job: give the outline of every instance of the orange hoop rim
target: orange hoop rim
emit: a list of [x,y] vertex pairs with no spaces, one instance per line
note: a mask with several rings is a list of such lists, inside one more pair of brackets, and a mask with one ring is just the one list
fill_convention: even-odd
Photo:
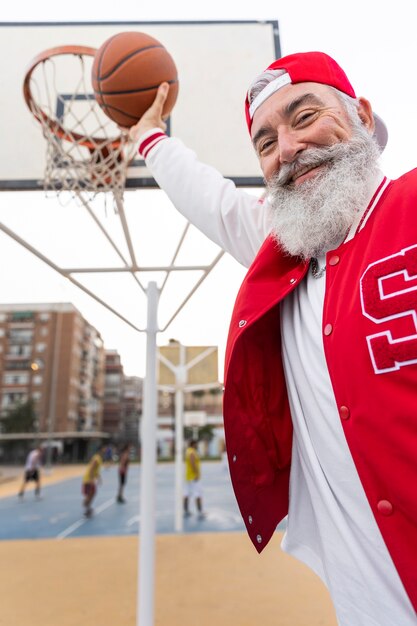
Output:
[[33,72],[38,66],[52,57],[65,55],[84,56],[95,56],[97,49],[92,47],[73,45],[66,45],[52,48],[42,51],[32,59],[26,71],[23,86],[23,93],[26,104],[33,115],[41,124],[45,123],[56,136],[67,141],[74,141],[86,147],[91,150],[95,150],[104,144],[109,148],[118,148],[121,144],[121,137],[110,140],[103,138],[90,137],[71,131],[67,131],[64,126],[57,121],[48,116],[36,103],[31,90],[30,83]]

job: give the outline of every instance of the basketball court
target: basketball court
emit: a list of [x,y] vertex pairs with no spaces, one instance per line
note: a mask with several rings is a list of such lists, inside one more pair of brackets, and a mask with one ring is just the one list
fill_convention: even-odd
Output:
[[[114,496],[117,484],[114,467],[103,471],[103,483],[96,501],[96,516],[89,520],[80,518],[80,484],[83,467],[56,468],[44,478],[43,498],[36,501],[32,489],[26,492],[24,502],[19,502],[16,493],[20,483],[20,474],[15,470],[0,487],[0,513],[2,520],[0,547],[4,565],[0,574],[3,599],[0,624],[51,626],[59,619],[61,626],[77,626],[81,624],[121,624],[131,626],[135,625],[137,562],[138,487],[139,467],[131,466],[126,493],[127,505],[117,505]],[[158,465],[158,482],[156,560],[156,606],[155,625],[163,626],[228,626],[232,623],[249,626],[260,623],[269,626],[334,626],[336,622],[329,597],[320,580],[306,568],[280,550],[281,531],[276,532],[267,551],[258,556],[243,530],[229,482],[228,473],[222,463],[203,463],[204,490],[207,518],[199,523],[195,517],[186,520],[184,533],[174,534],[173,464]]]
[[[118,481],[116,465],[102,471],[103,484],[99,487],[94,503],[95,515],[90,519],[84,519],[82,512],[81,477],[77,476],[58,483],[45,486],[42,490],[42,499],[36,499],[33,491],[27,491],[23,499],[16,497],[20,481],[20,477],[4,485],[8,497],[0,498],[0,516],[2,520],[0,532],[0,540],[33,539],[49,538],[61,539],[86,536],[119,536],[140,534],[140,466],[134,464],[130,467],[125,495],[127,500],[125,505],[117,504],[116,497]],[[202,464],[203,499],[206,516],[205,520],[197,520],[196,514],[184,520],[184,533],[209,532],[240,532],[244,530],[244,525],[237,507],[230,481],[228,469],[224,463],[214,461]],[[174,487],[175,471],[173,463],[159,463],[157,467],[156,480],[156,533],[161,534],[171,534],[175,532],[175,491]]]

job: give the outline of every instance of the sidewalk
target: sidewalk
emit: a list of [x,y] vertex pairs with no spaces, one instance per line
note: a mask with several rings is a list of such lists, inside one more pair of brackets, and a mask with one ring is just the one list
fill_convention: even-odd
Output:
[[[280,550],[281,533],[276,533],[267,548],[259,556],[244,533],[201,533],[203,534],[157,535],[156,541],[155,626],[337,626],[328,593],[321,582],[310,570]],[[0,541],[2,605],[0,613],[0,626],[117,626],[136,626],[138,541],[136,536],[115,537],[91,537],[67,539],[8,541]],[[85,466],[54,467],[50,476],[44,476],[44,484],[82,475]],[[16,494],[22,475],[17,467],[15,473],[9,472],[6,481],[0,484],[0,497]]]

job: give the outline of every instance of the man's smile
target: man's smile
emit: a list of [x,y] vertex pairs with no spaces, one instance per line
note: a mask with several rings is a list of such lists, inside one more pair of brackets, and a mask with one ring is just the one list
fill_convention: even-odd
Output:
[[312,178],[319,172],[317,171],[322,169],[325,163],[321,163],[316,165],[305,166],[299,170],[294,174],[288,184],[298,185],[307,180]]

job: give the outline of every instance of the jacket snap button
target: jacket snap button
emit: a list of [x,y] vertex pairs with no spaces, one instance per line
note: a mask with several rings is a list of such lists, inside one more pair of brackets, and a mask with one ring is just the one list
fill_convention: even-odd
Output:
[[234,454],[232,459],[234,463],[235,461],[236,463],[237,458],[236,454],[235,456]]
[[252,516],[249,516],[248,518],[249,524],[252,524],[253,520]]
[[291,284],[293,284],[297,281],[296,280],[295,278],[291,278],[290,281]]
[[341,419],[345,420],[349,419],[350,415],[350,411],[348,407],[344,406],[342,406],[339,408],[339,412]]
[[327,337],[328,336],[332,333],[333,329],[333,328],[332,324],[326,324],[326,326],[324,328],[324,333]]
[[391,503],[387,500],[380,500],[377,504],[377,508],[379,512],[380,513],[385,516],[390,516],[393,512],[393,507]]
[[238,325],[239,325],[240,328],[244,327],[247,323],[247,320],[240,320]]
[[340,257],[337,255],[333,255],[329,260],[329,265],[333,266],[338,264],[340,260]]
[[262,536],[258,534],[256,538],[258,543],[261,543],[262,541]]

